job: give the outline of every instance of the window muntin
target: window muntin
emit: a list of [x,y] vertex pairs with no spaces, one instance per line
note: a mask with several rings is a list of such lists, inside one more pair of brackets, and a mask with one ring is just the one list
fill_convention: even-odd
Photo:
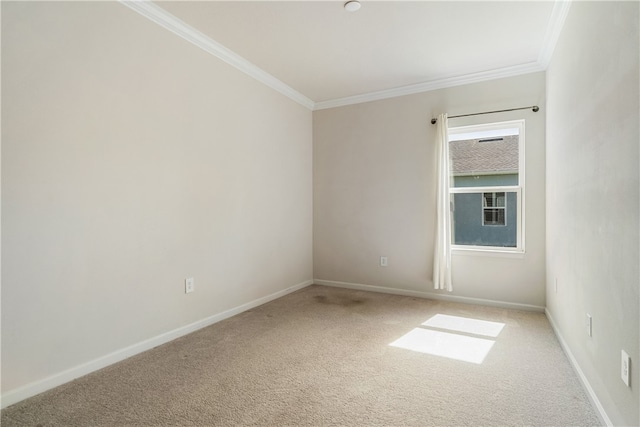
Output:
[[523,206],[524,174],[524,120],[489,124],[449,128],[450,175],[450,187],[452,222],[452,248],[491,251],[524,252]]

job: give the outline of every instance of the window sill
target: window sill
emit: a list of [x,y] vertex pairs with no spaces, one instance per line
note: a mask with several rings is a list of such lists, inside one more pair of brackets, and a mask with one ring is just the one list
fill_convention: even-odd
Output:
[[483,256],[494,257],[513,258],[520,259],[524,258],[525,252],[524,250],[509,249],[489,248],[468,248],[456,246],[457,247],[452,247],[451,254],[455,256]]

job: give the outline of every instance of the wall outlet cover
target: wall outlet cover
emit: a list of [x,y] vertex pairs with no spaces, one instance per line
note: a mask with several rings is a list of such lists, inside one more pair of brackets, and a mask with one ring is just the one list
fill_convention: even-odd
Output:
[[624,383],[629,387],[630,385],[630,368],[631,368],[630,364],[631,362],[629,357],[627,353],[623,350],[621,350],[621,378]]
[[195,285],[194,278],[189,278],[185,279],[185,293],[190,293],[194,291],[195,289]]

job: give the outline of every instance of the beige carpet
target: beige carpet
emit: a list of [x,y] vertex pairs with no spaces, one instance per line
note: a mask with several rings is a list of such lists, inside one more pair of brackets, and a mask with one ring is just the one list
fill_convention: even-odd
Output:
[[[232,425],[319,426],[365,426],[494,425],[575,426],[598,425],[599,421],[543,314],[315,286],[304,289],[2,410],[2,426],[228,426]],[[388,345],[415,329],[437,333],[433,343],[438,340],[440,350],[446,350],[447,337],[494,341],[482,363],[474,363]],[[437,314],[504,323],[503,330],[494,338],[438,327],[420,326]]]

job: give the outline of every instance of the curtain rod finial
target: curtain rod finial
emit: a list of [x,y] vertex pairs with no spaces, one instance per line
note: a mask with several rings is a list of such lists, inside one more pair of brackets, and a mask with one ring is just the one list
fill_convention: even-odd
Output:
[[431,124],[435,124],[437,121],[437,119],[436,118],[432,118],[431,120]]
[[539,107],[537,105],[532,107],[533,112],[537,112],[539,111]]

